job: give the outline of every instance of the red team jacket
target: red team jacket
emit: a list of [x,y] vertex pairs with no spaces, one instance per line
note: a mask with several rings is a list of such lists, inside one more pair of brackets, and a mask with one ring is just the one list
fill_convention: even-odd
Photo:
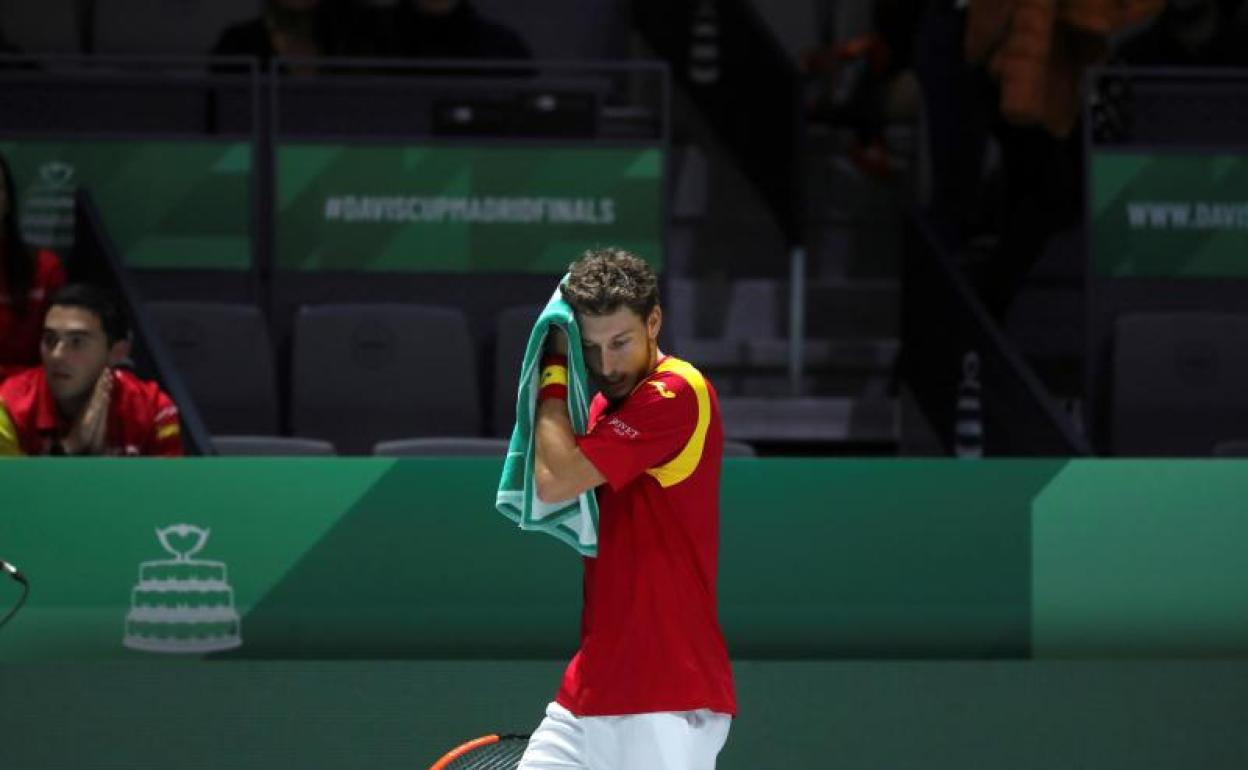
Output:
[[66,276],[60,261],[52,251],[41,250],[36,253],[35,273],[27,296],[26,312],[19,317],[15,312],[13,299],[4,273],[0,270],[0,380],[27,368],[40,365],[40,342],[44,318],[52,296],[66,283]]
[[577,439],[579,448],[608,481],[596,490],[600,510],[597,557],[584,559],[584,602],[580,648],[568,666],[556,699],[578,717],[703,709],[733,715],[737,710],[728,652],[718,623],[716,591],[719,529],[719,487],[723,437],[717,397],[709,382],[690,364],[669,356],[614,410],[600,393],[591,405],[588,433]]
[[[177,408],[156,383],[141,380],[125,370],[113,370],[114,383],[107,420],[104,454],[116,456],[179,456],[183,454]],[[10,377],[0,384],[0,454],[46,455],[50,453],[55,438],[64,431],[42,366]]]

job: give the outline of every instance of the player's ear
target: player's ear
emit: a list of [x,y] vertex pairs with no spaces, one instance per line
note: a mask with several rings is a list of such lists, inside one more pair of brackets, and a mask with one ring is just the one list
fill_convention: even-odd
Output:
[[653,340],[657,340],[662,323],[662,314],[661,307],[657,305],[651,310],[647,320],[647,336]]

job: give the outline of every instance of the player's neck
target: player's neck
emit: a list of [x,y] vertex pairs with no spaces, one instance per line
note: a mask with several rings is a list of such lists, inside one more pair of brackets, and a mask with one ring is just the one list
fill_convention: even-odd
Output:
[[87,394],[72,398],[55,400],[56,413],[60,420],[62,425],[71,425],[75,423],[87,407],[90,397],[90,391]]

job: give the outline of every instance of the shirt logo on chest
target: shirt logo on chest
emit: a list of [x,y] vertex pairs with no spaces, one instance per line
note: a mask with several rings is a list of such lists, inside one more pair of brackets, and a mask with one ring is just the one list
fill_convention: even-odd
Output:
[[657,391],[660,396],[666,399],[676,398],[676,394],[668,390],[666,384],[660,381],[655,381],[647,383]]
[[609,420],[608,424],[618,436],[630,439],[636,439],[639,435],[639,431],[620,420],[618,417],[613,417]]

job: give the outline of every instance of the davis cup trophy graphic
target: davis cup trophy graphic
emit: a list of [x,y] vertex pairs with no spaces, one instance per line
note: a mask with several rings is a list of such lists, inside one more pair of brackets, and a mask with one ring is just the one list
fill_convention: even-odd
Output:
[[222,562],[192,559],[207,543],[210,530],[183,523],[156,529],[157,537],[164,549],[176,558],[141,562],[139,569],[139,580],[132,592],[131,606],[126,618],[124,646],[137,650],[166,653],[204,653],[232,649],[241,645],[239,614],[235,611],[233,591],[228,582],[226,565]]

